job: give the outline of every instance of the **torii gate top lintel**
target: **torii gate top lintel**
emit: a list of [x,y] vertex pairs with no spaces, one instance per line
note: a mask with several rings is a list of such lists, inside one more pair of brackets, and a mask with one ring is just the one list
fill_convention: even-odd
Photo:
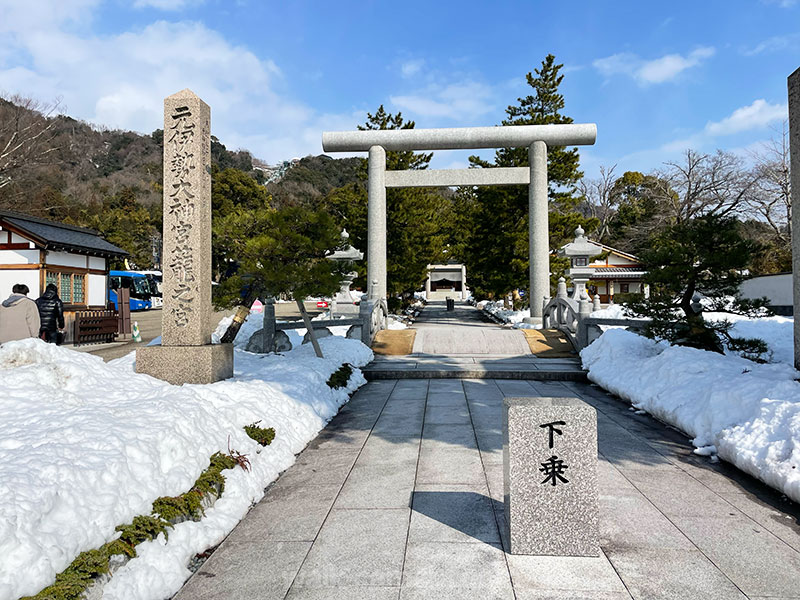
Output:
[[327,152],[351,152],[368,151],[370,147],[380,146],[389,151],[438,150],[495,148],[506,147],[528,147],[538,140],[550,146],[591,145],[595,143],[597,132],[596,123],[586,124],[565,124],[454,128],[376,130],[324,132],[322,136],[323,150]]

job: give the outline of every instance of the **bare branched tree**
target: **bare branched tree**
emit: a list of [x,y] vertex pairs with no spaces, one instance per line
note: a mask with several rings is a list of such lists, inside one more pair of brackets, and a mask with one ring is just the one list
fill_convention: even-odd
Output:
[[742,159],[731,153],[719,150],[713,154],[704,154],[687,149],[681,162],[667,162],[665,168],[658,172],[658,177],[669,183],[670,192],[662,200],[670,204],[675,222],[685,222],[699,216],[711,214],[721,216],[735,214],[746,209],[749,199],[756,185],[757,176],[744,167]]
[[750,153],[754,163],[753,171],[756,181],[753,192],[749,199],[749,206],[760,215],[773,231],[776,239],[782,243],[788,244],[791,239],[791,194],[788,122],[784,120],[778,136],[766,144],[761,150]]
[[585,199],[591,217],[598,218],[600,224],[594,236],[596,240],[602,242],[609,234],[609,223],[614,214],[614,208],[618,201],[618,197],[613,192],[615,177],[614,173],[616,164],[608,168],[600,166],[600,177],[595,179],[584,178],[579,181],[578,186],[579,191]]
[[57,150],[55,143],[55,118],[61,101],[48,104],[17,95],[10,96],[0,96],[0,188],[11,183],[17,172],[25,168],[43,163],[49,154]]

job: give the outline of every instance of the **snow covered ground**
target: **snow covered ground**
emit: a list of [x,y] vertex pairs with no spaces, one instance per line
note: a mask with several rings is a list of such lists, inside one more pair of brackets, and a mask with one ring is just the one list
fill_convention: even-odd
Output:
[[[152,501],[161,496],[176,496],[188,490],[216,451],[227,453],[229,447],[248,456],[252,466],[249,473],[237,467],[225,472],[226,490],[201,521],[177,524],[169,535],[137,546],[138,557],[121,568],[104,588],[104,599],[159,600],[175,593],[190,574],[186,566],[195,554],[220,542],[261,496],[265,487],[294,462],[296,456],[365,380],[356,368],[346,388],[332,389],[325,382],[345,361],[358,368],[372,360],[372,352],[360,342],[335,336],[319,340],[327,359],[316,358],[310,345],[299,345],[304,330],[293,330],[295,349],[283,355],[256,355],[240,349],[260,323],[260,315],[249,318],[235,343],[235,378],[208,385],[173,386],[134,371],[134,353],[106,364],[100,358],[32,339],[8,343],[0,348],[0,600],[11,600],[40,591],[82,551],[95,548],[115,537],[114,527],[150,513]],[[271,445],[263,448],[245,434],[243,427],[258,420],[263,427],[274,427],[277,435]]]
[[[769,349],[768,362],[781,363],[793,366],[793,318],[778,316],[754,318],[728,313],[705,312],[703,317],[710,321],[728,320],[734,324],[729,333],[737,337],[763,339],[768,345]],[[591,317],[615,319],[630,318],[623,306],[614,304],[604,309],[592,313]]]
[[541,328],[539,326],[523,323],[523,319],[531,315],[529,310],[517,311],[505,309],[503,302],[487,301],[481,301],[476,304],[476,308],[484,310],[496,317],[505,323],[511,325],[515,328]]
[[769,318],[736,322],[737,333],[765,339],[781,362],[758,364],[734,355],[725,355],[654,341],[621,329],[609,329],[580,353],[583,365],[589,372],[589,379],[609,391],[631,402],[633,406],[679,428],[692,438],[698,454],[719,456],[784,493],[795,501],[800,503],[800,384],[797,380],[800,374],[790,366],[791,356],[785,354],[784,337],[791,329],[791,319]]

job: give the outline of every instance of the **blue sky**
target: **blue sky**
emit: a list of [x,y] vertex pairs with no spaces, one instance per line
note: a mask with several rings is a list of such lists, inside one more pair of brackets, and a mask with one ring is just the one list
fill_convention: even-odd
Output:
[[[321,152],[321,131],[352,129],[381,104],[415,121],[418,128],[496,125],[502,120],[506,106],[529,92],[524,77],[550,52],[564,65],[565,115],[598,125],[597,145],[580,149],[586,176],[596,177],[600,165],[649,171],[677,158],[685,148],[708,152],[720,148],[744,154],[778,134],[786,115],[786,77],[800,66],[800,0],[714,0],[659,2],[502,2],[439,2],[195,0],[0,0],[0,93],[29,95],[46,102],[60,97],[67,114],[101,125],[149,133],[161,126],[163,97],[189,86],[212,106],[212,131],[230,148],[246,148],[268,162]],[[436,153],[434,167],[465,166],[468,152]]]

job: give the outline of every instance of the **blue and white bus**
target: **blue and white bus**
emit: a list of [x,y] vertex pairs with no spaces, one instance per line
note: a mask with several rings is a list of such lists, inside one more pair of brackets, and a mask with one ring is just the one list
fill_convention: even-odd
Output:
[[128,288],[130,291],[130,311],[149,310],[152,306],[152,289],[150,281],[146,275],[132,271],[125,271],[111,270],[109,273],[109,287],[108,298],[109,302],[114,304],[115,308],[119,310],[117,294],[116,290],[120,288]]

